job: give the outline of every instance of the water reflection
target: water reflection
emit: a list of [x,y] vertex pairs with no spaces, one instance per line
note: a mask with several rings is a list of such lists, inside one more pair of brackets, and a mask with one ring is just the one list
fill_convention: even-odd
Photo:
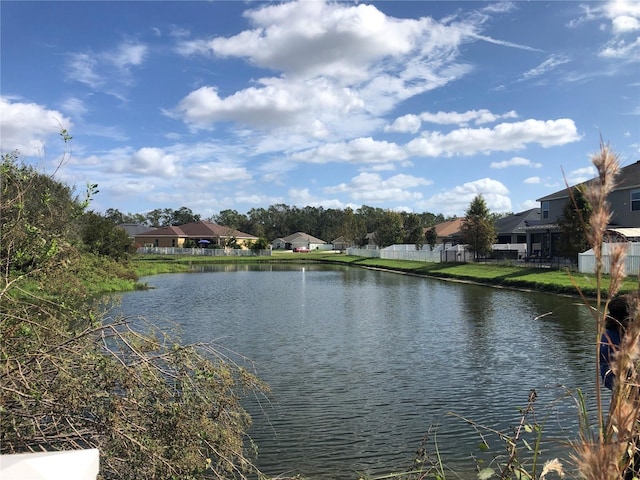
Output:
[[472,471],[479,439],[469,425],[447,413],[453,411],[491,428],[508,429],[519,421],[518,408],[524,406],[531,388],[538,390],[540,412],[553,413],[548,421],[549,435],[560,440],[575,434],[577,418],[571,399],[561,399],[565,386],[573,387],[593,384],[593,325],[573,300],[549,295],[530,294],[347,267],[272,265],[210,266],[198,273],[156,276],[146,280],[155,290],[124,294],[121,309],[127,314],[176,321],[184,328],[186,341],[216,340],[223,346],[252,361],[259,376],[273,387],[268,401],[247,403],[255,421],[250,433],[260,450],[258,466],[270,475],[293,471],[312,478],[357,478],[356,471],[374,475],[409,467],[421,440],[432,425],[439,425],[438,446],[447,463]]

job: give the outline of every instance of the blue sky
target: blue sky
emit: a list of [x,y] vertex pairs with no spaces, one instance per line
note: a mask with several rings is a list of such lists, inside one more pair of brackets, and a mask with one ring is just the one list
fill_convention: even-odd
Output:
[[462,215],[475,195],[482,194],[493,212],[518,212],[538,205],[534,200],[564,187],[563,172],[570,185],[593,176],[590,159],[603,138],[619,155],[623,166],[640,159],[640,1],[624,0],[601,2],[530,2],[432,1],[336,2],[305,0],[294,2],[213,1],[209,2],[54,2],[0,2],[1,31],[0,140],[3,153],[18,149],[22,158],[52,173],[61,159],[60,125],[72,134],[71,150],[56,176],[81,192],[88,181],[100,186],[91,208],[101,212],[113,207],[125,213],[143,213],[158,208],[188,207],[206,218],[228,208],[242,213],[276,204],[338,208],[367,206],[404,211]]

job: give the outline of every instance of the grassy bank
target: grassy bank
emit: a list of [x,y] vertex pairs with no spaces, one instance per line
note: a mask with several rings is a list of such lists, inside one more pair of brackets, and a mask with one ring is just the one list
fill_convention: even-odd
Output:
[[[327,252],[293,253],[274,253],[272,257],[214,257],[192,256],[137,256],[132,262],[132,266],[139,277],[164,273],[186,272],[198,265],[225,263],[327,263],[369,268],[376,268],[416,275],[451,280],[471,282],[494,286],[572,295],[576,294],[576,285],[588,296],[595,295],[597,287],[595,275],[572,272],[565,269],[526,267],[506,264],[456,263],[426,263],[422,262],[359,257]],[[621,291],[632,291],[638,288],[638,278],[626,278]],[[609,277],[604,276],[601,287],[605,292],[608,287]]]

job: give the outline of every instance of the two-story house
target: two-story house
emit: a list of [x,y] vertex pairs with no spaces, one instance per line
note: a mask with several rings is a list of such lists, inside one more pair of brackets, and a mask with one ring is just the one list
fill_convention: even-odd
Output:
[[[640,160],[635,163],[622,167],[616,179],[616,186],[608,196],[608,200],[612,214],[609,226],[611,231],[625,238],[625,232],[632,236],[634,229],[640,228]],[[565,204],[571,201],[568,188],[561,190],[536,200],[540,203],[540,221],[530,221],[526,229],[528,252],[534,252],[538,251],[545,256],[552,257],[556,255],[559,247],[561,233],[557,221],[562,217]],[[583,183],[588,188],[595,179]]]

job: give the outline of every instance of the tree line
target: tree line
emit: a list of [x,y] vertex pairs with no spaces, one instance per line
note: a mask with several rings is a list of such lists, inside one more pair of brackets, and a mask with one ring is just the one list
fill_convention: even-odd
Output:
[[[205,220],[232,228],[268,240],[284,237],[297,232],[303,232],[328,242],[341,237],[348,243],[355,245],[365,245],[367,234],[375,232],[377,244],[383,246],[399,243],[425,244],[424,229],[454,218],[428,212],[418,213],[398,212],[364,205],[357,209],[335,209],[311,206],[300,207],[283,204],[275,204],[265,208],[254,208],[244,214],[232,209],[227,209]],[[176,210],[168,208],[153,210],[145,214],[124,214],[115,208],[105,210],[104,217],[118,225],[126,223],[141,224],[156,228],[172,225],[179,225],[202,220],[200,215],[183,206]]]

